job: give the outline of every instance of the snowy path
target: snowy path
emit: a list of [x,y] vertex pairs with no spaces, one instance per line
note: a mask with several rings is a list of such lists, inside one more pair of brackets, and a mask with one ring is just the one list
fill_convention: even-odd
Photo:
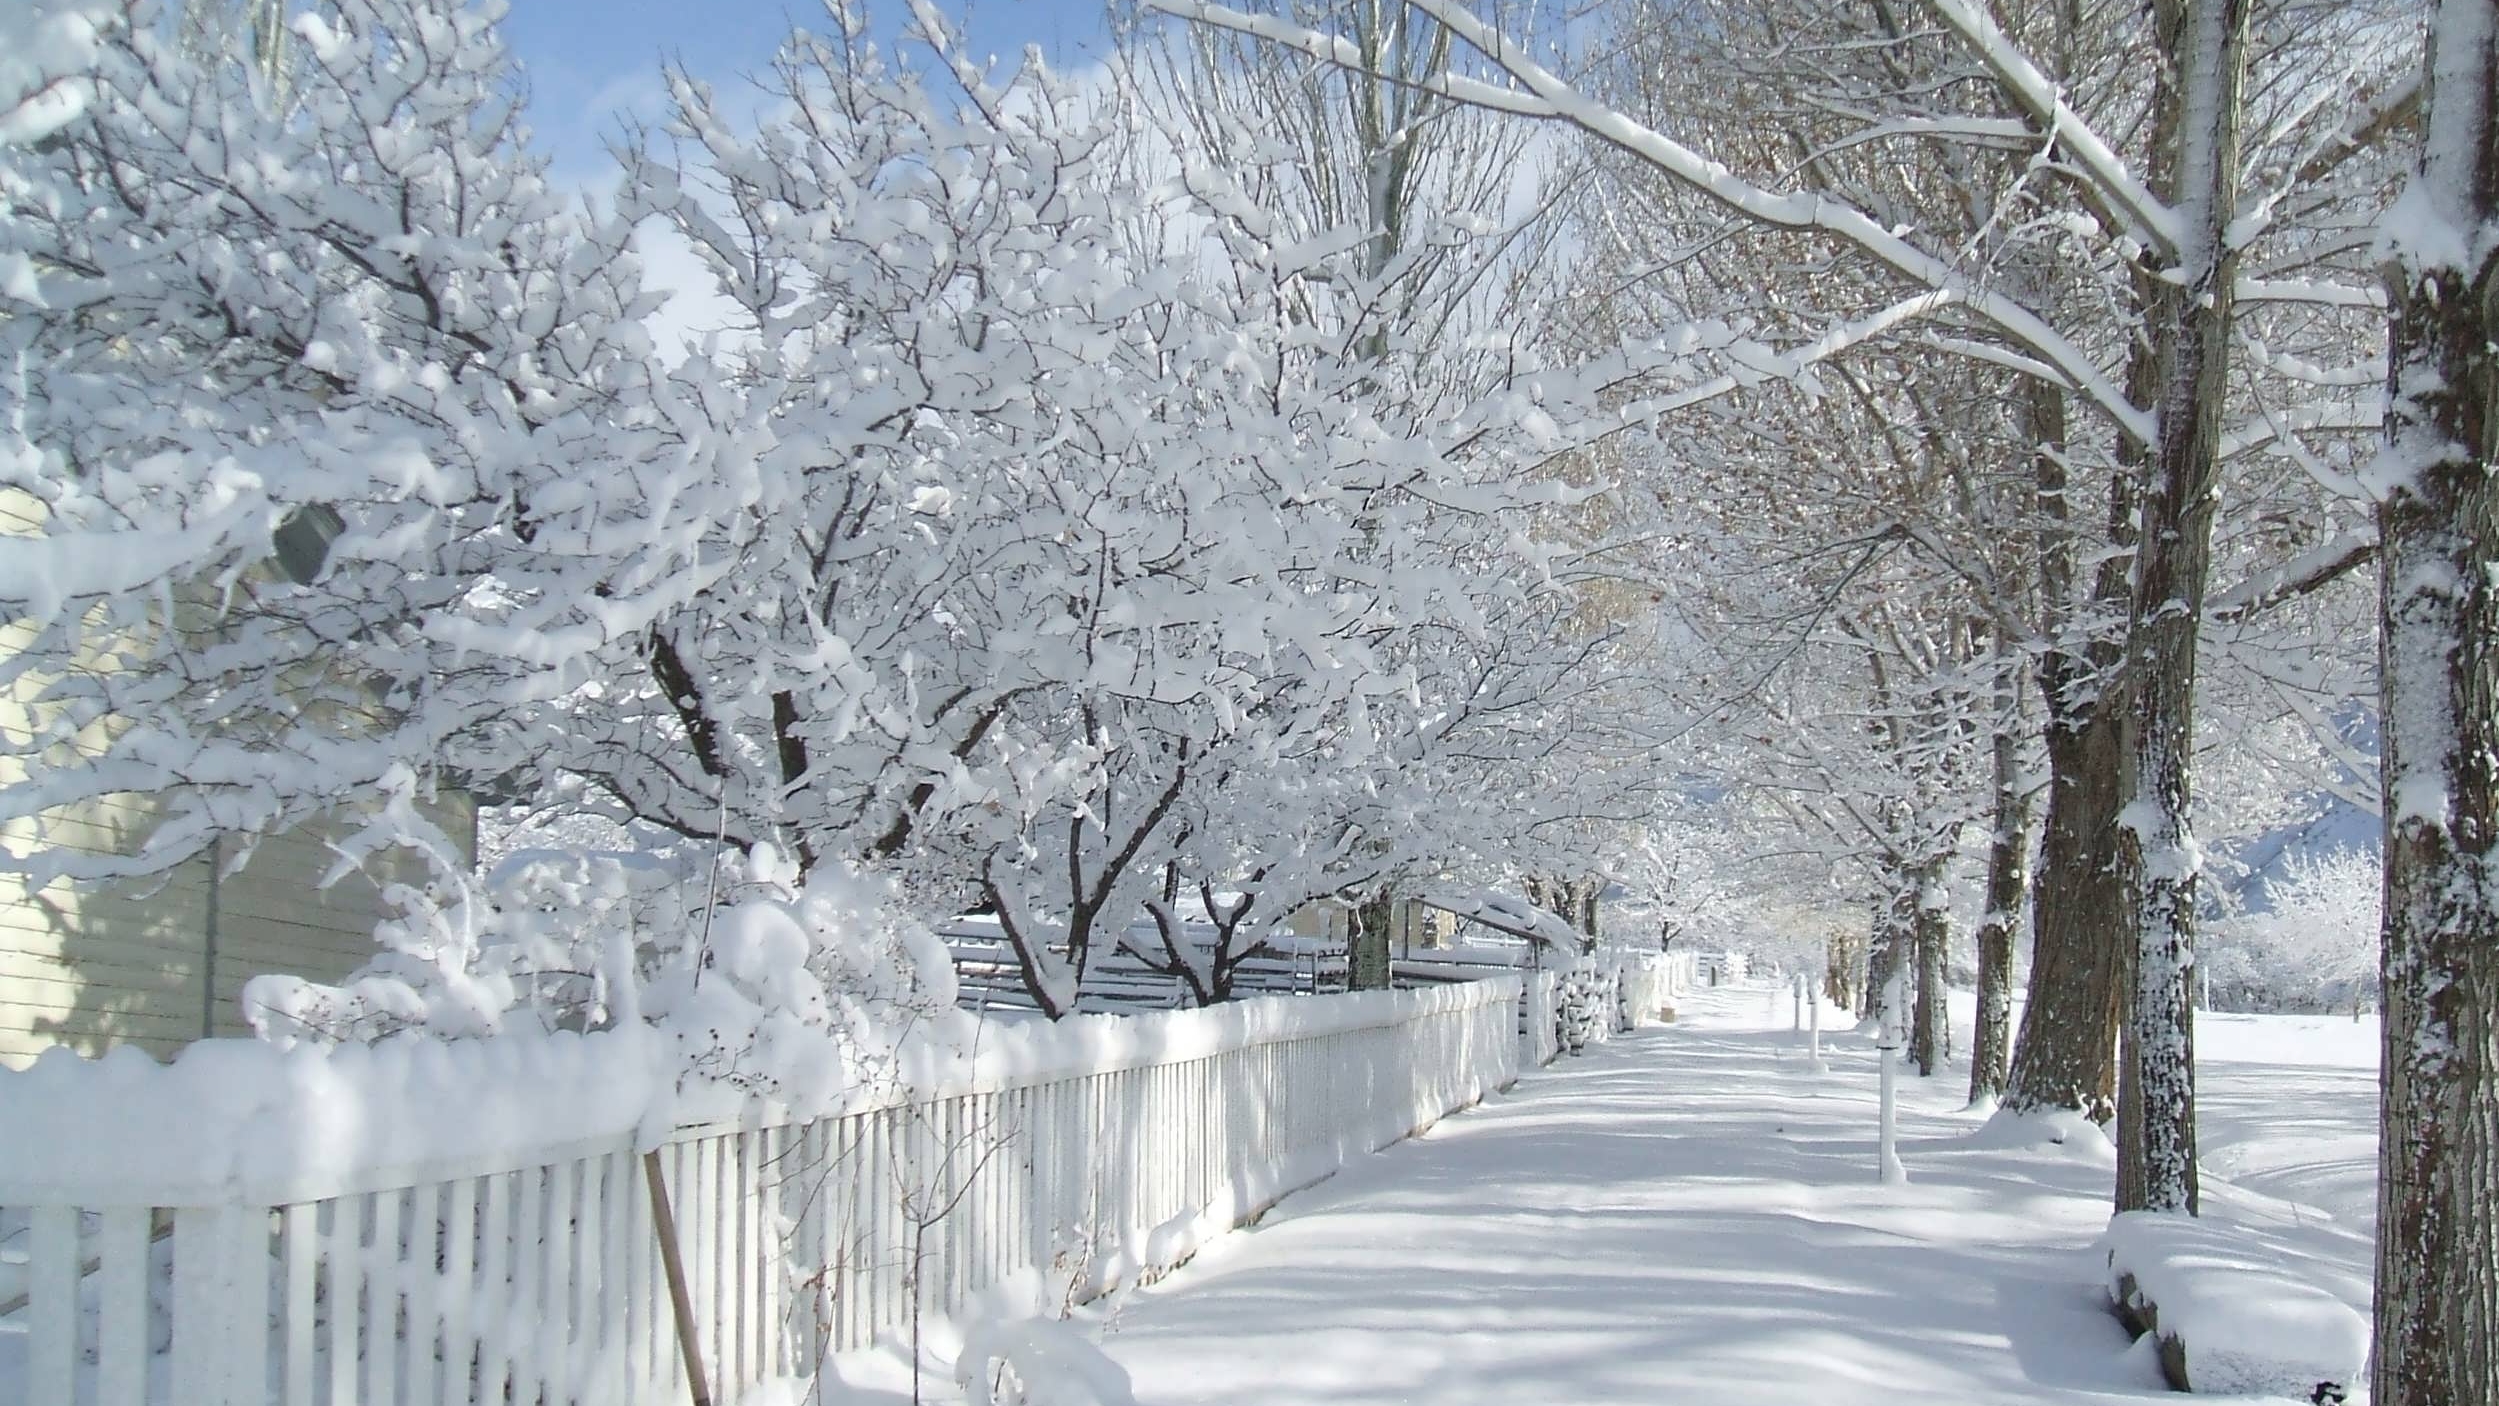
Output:
[[[1914,1183],[1889,1190],[1873,1181],[1873,1057],[1861,1039],[1834,1040],[1828,1076],[1808,1074],[1782,1001],[1774,1016],[1760,990],[1700,993],[1677,1026],[1644,1031],[1525,1079],[1514,1092],[1291,1199],[1258,1228],[1227,1238],[1164,1283],[1128,1297],[1104,1342],[1151,1406],[1387,1406],[1604,1406],[1608,1403],[2002,1403],[2102,1401],[2162,1394],[2156,1372],[2103,1309],[2090,1244],[2106,1222],[2107,1154],[1970,1150],[1954,1081],[1904,1081],[1903,1152]],[[2365,1243],[2338,1231],[2327,1251],[2365,1267]]]

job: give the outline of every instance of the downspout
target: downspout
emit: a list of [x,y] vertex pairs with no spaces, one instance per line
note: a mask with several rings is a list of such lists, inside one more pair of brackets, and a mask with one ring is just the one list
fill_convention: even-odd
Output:
[[206,857],[209,868],[206,887],[203,947],[200,1039],[213,1038],[216,1007],[216,990],[222,870],[222,835],[214,839]]

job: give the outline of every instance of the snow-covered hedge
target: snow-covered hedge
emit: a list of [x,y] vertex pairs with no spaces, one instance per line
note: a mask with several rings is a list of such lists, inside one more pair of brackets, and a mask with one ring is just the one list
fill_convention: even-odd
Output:
[[2343,1300],[2298,1276],[2243,1230],[2191,1216],[2129,1211],[2113,1218],[2105,1238],[2110,1297],[2131,1326],[2156,1336],[2164,1373],[2178,1390],[2215,1394],[2288,1395],[2302,1400],[2337,1401],[2364,1376],[2370,1330],[2363,1316]]
[[1588,1046],[1608,1040],[1614,1032],[1614,1010],[1616,1003],[1616,980],[1613,974],[1584,959],[1562,972],[1560,991],[1560,1032],[1562,1048],[1570,1054],[1583,1053]]

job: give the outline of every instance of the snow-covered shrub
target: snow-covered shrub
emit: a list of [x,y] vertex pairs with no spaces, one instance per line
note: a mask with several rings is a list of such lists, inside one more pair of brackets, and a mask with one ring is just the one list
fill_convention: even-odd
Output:
[[2363,848],[2287,856],[2280,874],[2263,882],[2265,910],[2243,913],[2213,924],[2198,953],[2208,972],[2212,999],[2223,1009],[2274,1011],[2318,1011],[2374,1005],[2381,895],[2381,868],[2378,855]]
[[1588,1046],[1609,1039],[1614,1027],[1615,979],[1590,961],[1582,960],[1561,974],[1559,1009],[1561,1047],[1570,1054],[1582,1053]]
[[648,1017],[677,1032],[690,1069],[720,1082],[784,1102],[799,1102],[812,1089],[852,1087],[881,1070],[897,1045],[916,1027],[952,1010],[956,991],[951,956],[930,930],[899,912],[890,882],[826,863],[802,881],[765,850],[750,869],[737,902],[720,906],[709,925],[690,932],[691,953],[662,964],[645,997]]
[[263,1038],[279,1044],[368,1040],[408,1030],[457,1039],[515,1031],[588,1030],[645,1022],[675,1032],[686,1071],[786,1102],[800,1089],[850,1088],[908,1029],[953,1007],[952,963],[940,940],[895,904],[891,881],[826,862],[806,876],[770,845],[747,854],[724,856],[710,873],[687,876],[625,856],[547,850],[513,856],[473,889],[444,893],[395,890],[403,915],[383,928],[384,953],[336,988],[282,976],[256,977],[243,992],[247,1017]]
[[1128,1373],[1071,1324],[1044,1318],[978,1322],[967,1328],[955,1375],[969,1406],[1136,1406]]

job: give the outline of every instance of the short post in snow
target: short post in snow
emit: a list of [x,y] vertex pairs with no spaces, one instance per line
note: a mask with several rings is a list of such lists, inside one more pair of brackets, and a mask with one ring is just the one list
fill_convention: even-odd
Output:
[[1810,990],[1807,999],[1809,1030],[1809,1071],[1815,1073],[1825,1072],[1826,1066],[1820,1053],[1821,1024],[1820,1020],[1821,994],[1820,990]]
[[1879,1095],[1878,1160],[1880,1181],[1887,1185],[1904,1185],[1908,1179],[1896,1149],[1896,1072],[1900,1055],[1907,1042],[1903,980],[1897,971],[1886,985],[1881,997],[1877,1045],[1879,1056]]
[[1793,1012],[1792,1030],[1801,1032],[1804,1028],[1805,976],[1800,970],[1795,976],[1792,983]]

